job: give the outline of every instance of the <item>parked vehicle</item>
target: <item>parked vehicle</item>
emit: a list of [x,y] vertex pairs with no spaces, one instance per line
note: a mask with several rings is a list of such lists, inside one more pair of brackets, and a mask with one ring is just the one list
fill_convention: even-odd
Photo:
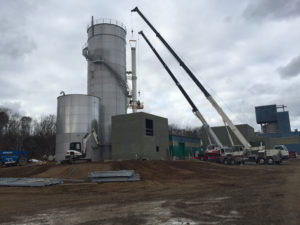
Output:
[[220,162],[220,150],[218,149],[213,149],[209,150],[206,150],[204,154],[204,161],[216,162]]
[[231,147],[223,148],[220,150],[221,154],[220,153],[220,158],[219,162],[224,164],[227,165],[229,164],[232,165],[244,163],[245,154],[244,149],[242,146],[233,146]]
[[19,165],[21,166],[27,164],[28,158],[28,152],[19,150],[1,150],[0,153],[0,164],[3,165],[7,166],[12,165]]
[[288,160],[289,158],[289,153],[288,148],[284,145],[276,145],[275,144],[274,149],[277,149],[281,151],[282,159],[283,160]]
[[296,152],[289,152],[289,156],[290,160],[292,158],[297,158],[297,156]]

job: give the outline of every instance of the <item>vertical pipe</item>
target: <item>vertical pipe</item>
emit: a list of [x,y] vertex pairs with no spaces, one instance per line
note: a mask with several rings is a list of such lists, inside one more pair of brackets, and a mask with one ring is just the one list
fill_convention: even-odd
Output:
[[131,46],[131,53],[132,71],[132,109],[133,113],[137,112],[137,84],[136,67],[136,49],[134,45],[132,48]]
[[91,20],[91,26],[92,32],[92,36],[94,36],[94,18],[92,15]]

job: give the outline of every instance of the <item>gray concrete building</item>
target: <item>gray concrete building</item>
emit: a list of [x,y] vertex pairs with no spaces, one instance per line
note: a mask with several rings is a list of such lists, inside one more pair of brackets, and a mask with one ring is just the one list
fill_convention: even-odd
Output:
[[[237,127],[237,128],[251,145],[254,146],[259,146],[261,142],[266,145],[270,145],[269,140],[266,140],[266,138],[261,137],[256,134],[254,128],[247,124],[240,124],[235,126]],[[231,143],[226,128],[223,126],[218,126],[216,127],[212,127],[213,130],[216,134],[224,146],[231,146]],[[209,144],[208,139],[206,133],[204,129],[202,129],[201,132],[201,136],[203,140],[203,144],[205,147]],[[241,143],[236,137],[233,133],[229,127],[228,130],[232,138],[235,145],[241,145]]]
[[113,116],[112,119],[112,160],[129,160],[136,159],[159,160],[164,160],[169,159],[169,152],[168,129],[168,120],[165,118],[150,114],[142,112],[137,113]]
[[[239,124],[241,125],[236,125],[236,126],[246,139],[252,146],[259,146],[260,144],[264,145],[267,149],[270,149],[274,147],[274,145],[283,144],[289,146],[290,143],[300,143],[300,138],[298,137],[293,136],[285,137],[279,137],[265,136],[260,133],[256,132],[255,132],[254,128],[247,124]],[[212,128],[224,146],[231,146],[230,140],[226,129],[224,126],[220,126],[216,127],[212,127]],[[206,147],[209,143],[207,137],[207,136],[204,130],[201,130],[201,139],[202,137],[204,147]],[[241,145],[241,143],[232,132],[228,127],[228,129],[235,145]]]
[[[262,138],[260,138],[256,136],[254,128],[247,124],[240,124],[235,126],[237,127],[237,128],[251,145],[253,146],[257,146],[259,145]],[[223,144],[223,145],[227,146],[231,146],[231,145],[227,130],[226,129],[224,126],[219,126],[217,127],[212,127],[212,128]],[[232,138],[235,145],[240,145],[242,144],[233,133],[229,127],[228,126],[228,130]]]

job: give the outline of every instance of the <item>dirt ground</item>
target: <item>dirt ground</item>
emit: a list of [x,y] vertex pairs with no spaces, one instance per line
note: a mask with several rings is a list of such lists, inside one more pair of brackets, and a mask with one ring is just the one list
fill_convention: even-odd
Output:
[[100,184],[84,183],[67,183],[50,187],[34,188],[0,187],[0,223],[8,225],[15,224],[70,224],[91,225],[106,224],[113,225],[126,224],[131,225],[146,224],[185,225],[200,224],[240,224],[244,225],[253,224],[257,225],[300,224],[300,160],[295,159],[281,165],[265,166],[254,165],[236,166],[224,166],[219,164],[197,161],[132,161],[63,165],[48,164],[44,165],[30,165],[23,167],[0,168],[0,177],[42,177],[86,179],[89,171],[133,169],[141,173],[142,182],[104,183]]

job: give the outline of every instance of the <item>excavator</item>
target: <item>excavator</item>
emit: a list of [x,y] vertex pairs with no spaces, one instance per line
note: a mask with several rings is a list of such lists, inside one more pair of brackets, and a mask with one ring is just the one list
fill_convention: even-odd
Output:
[[87,144],[90,138],[93,137],[95,142],[97,145],[98,146],[100,145],[100,141],[98,136],[95,130],[93,128],[92,131],[84,136],[81,142],[72,142],[71,141],[69,150],[66,151],[65,160],[61,162],[64,163],[70,163],[72,164],[79,161],[91,161],[91,159],[86,158],[87,154]]
[[[206,98],[221,117],[225,124],[225,127],[229,127],[240,142],[241,142],[242,146],[234,146],[232,141],[232,147],[226,150],[226,149],[221,150],[221,155],[220,159],[222,163],[227,164],[232,164],[243,163],[248,160],[253,160],[257,163],[262,164],[280,164],[282,160],[285,156],[286,152],[279,149],[265,149],[264,146],[257,147],[253,147],[240,132],[220,106],[214,99],[189,68],[182,60],[155,28],[137,7],[136,7],[130,11],[132,12],[136,12],[145,22],[151,29],[157,37],[169,51],[178,62],[188,75],[199,88],[202,92]],[[216,143],[215,144],[221,148],[225,147],[221,143],[216,135],[213,135],[213,132],[197,108],[191,101],[189,97],[188,99],[182,90],[181,91],[188,101],[192,107],[194,113],[201,121],[206,128],[211,137],[212,136]],[[163,65],[170,75],[171,75],[169,70],[159,55],[155,52],[153,47],[142,31],[138,33],[140,33]],[[174,81],[179,88],[179,90],[181,86],[178,81],[171,76]]]

